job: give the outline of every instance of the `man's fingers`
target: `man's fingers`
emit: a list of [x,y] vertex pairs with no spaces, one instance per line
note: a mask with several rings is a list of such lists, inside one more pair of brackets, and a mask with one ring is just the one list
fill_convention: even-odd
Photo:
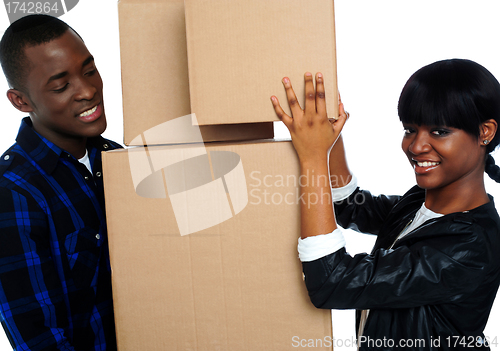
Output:
[[323,76],[321,73],[317,73],[316,76],[316,94],[315,98],[316,106],[316,111],[319,115],[326,116],[327,114],[326,106],[325,91]]
[[306,72],[304,76],[305,88],[305,113],[310,115],[311,116],[315,114],[316,112],[316,97],[313,80],[312,74],[310,72]]
[[282,82],[285,88],[286,93],[289,106],[292,113],[292,116],[297,116],[302,113],[302,110],[299,103],[297,98],[293,89],[289,78],[285,77]]
[[272,96],[271,99],[276,114],[280,120],[284,122],[284,124],[288,127],[292,124],[293,120],[293,118],[292,118],[285,113],[281,107],[279,102],[276,96]]

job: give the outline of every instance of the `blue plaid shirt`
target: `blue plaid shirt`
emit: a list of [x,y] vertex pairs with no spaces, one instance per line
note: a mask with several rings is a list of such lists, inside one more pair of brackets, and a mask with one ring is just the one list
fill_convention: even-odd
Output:
[[88,139],[87,148],[93,174],[75,158],[35,132],[28,117],[22,121],[15,144],[0,157],[0,310],[4,329],[15,350],[116,350],[109,256],[106,227],[102,176],[101,151],[114,149],[121,146],[100,137]]

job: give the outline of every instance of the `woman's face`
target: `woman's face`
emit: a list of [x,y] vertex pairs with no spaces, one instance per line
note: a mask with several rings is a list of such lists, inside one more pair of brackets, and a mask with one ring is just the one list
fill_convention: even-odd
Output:
[[417,184],[427,190],[449,188],[455,190],[472,185],[471,181],[476,181],[483,178],[485,149],[481,141],[476,137],[460,129],[450,127],[409,124],[404,124],[405,134],[402,143],[402,148],[409,160],[415,172]]

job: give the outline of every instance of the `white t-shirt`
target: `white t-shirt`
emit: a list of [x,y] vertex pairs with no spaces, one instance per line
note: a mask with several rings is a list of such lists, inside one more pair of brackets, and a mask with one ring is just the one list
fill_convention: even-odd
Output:
[[425,204],[425,202],[417,212],[414,218],[410,224],[405,228],[399,236],[397,240],[398,240],[405,236],[410,232],[418,227],[425,222],[430,219],[438,218],[443,216],[443,214],[437,213],[430,210],[426,208]]
[[84,156],[82,158],[78,159],[79,162],[85,165],[91,174],[92,174],[92,171],[88,155],[88,151],[86,149],[86,152]]

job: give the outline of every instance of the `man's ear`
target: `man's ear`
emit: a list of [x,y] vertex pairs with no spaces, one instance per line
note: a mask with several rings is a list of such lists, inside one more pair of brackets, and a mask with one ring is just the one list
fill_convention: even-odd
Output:
[[9,89],[7,92],[7,97],[12,104],[15,108],[22,112],[28,113],[33,111],[31,104],[29,100],[24,93],[18,90],[14,89]]

